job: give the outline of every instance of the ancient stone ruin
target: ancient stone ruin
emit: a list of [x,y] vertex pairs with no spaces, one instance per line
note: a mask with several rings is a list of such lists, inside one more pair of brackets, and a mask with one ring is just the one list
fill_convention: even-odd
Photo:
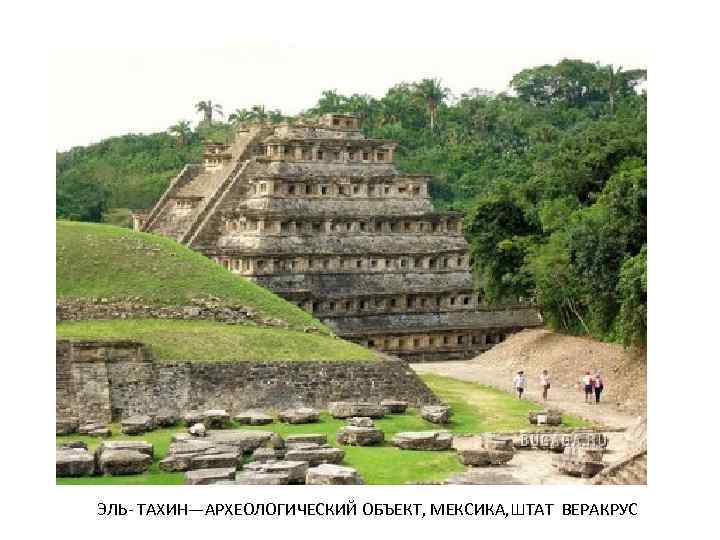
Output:
[[523,302],[505,306],[490,306],[474,288],[469,269],[471,264],[460,213],[435,211],[430,200],[428,175],[401,174],[393,164],[396,142],[364,137],[357,116],[328,113],[319,119],[273,124],[257,124],[238,130],[232,144],[207,143],[203,164],[186,165],[148,214],[135,214],[134,228],[171,237],[217,261],[231,272],[246,276],[312,313],[344,338],[413,361],[468,358],[486,350],[512,332],[542,323],[535,309]]

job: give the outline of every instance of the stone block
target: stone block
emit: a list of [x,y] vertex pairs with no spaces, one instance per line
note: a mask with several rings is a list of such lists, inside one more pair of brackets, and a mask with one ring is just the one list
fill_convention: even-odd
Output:
[[361,478],[356,469],[349,467],[330,464],[322,464],[318,466],[309,468],[306,475],[306,485],[360,485],[363,483]]
[[102,455],[103,452],[110,450],[131,450],[140,452],[147,455],[152,459],[154,458],[154,445],[148,442],[141,440],[116,440],[112,441],[105,441],[96,448],[95,453],[98,458]]
[[77,418],[66,418],[64,419],[56,419],[56,435],[66,435],[74,433],[78,431],[79,426],[79,422]]
[[245,411],[234,416],[234,420],[238,423],[244,425],[264,425],[271,424],[273,420],[272,416],[260,411]]
[[290,461],[301,461],[306,462],[311,466],[315,466],[326,463],[335,464],[341,463],[344,458],[345,452],[341,448],[327,447],[318,447],[314,448],[288,448],[285,454],[285,460]]
[[202,454],[191,458],[190,465],[190,470],[202,469],[225,468],[231,467],[236,469],[238,465],[238,454],[234,453],[214,453],[212,454]]
[[207,431],[206,426],[202,423],[196,423],[188,428],[188,434],[194,437],[204,437],[207,435]]
[[288,474],[279,472],[275,472],[241,471],[236,474],[234,482],[230,482],[236,485],[287,485],[290,479]]
[[144,473],[149,467],[153,459],[145,453],[135,450],[104,450],[100,455],[98,461],[99,470],[102,474],[117,475],[131,475]]
[[337,432],[336,439],[338,444],[356,446],[368,446],[380,444],[384,441],[384,435],[383,431],[375,427],[365,427],[349,425],[343,427]]
[[89,476],[93,474],[95,470],[95,460],[92,454],[89,453],[86,448],[60,448],[56,450],[56,477],[72,477]]
[[529,423],[535,425],[545,425],[556,426],[562,424],[562,415],[561,411],[549,409],[550,410],[536,411],[530,411],[528,414]]
[[285,455],[285,449],[261,448],[263,447],[257,449],[253,452],[252,457],[253,461],[263,462],[267,461],[271,461],[282,460]]
[[389,413],[398,414],[405,413],[408,406],[408,401],[389,399],[385,399],[380,402],[380,405],[386,408]]
[[278,415],[278,419],[282,422],[293,424],[298,424],[313,423],[319,421],[320,413],[315,409],[304,407],[301,408],[289,409],[283,411]]
[[375,418],[383,418],[387,411],[382,405],[375,403],[347,401],[341,401],[337,402],[332,402],[328,404],[328,410],[334,418],[366,417]]
[[88,450],[88,446],[86,442],[82,441],[70,441],[62,443],[57,448],[63,450],[72,449],[81,449]]
[[288,476],[288,483],[295,484],[300,484],[304,483],[308,467],[308,463],[304,461],[300,461],[280,460],[281,461],[252,462],[244,466],[245,471],[266,474],[282,474]]
[[421,412],[421,417],[429,422],[437,424],[448,424],[451,414],[450,407],[442,405],[431,405],[422,407]]
[[314,443],[320,445],[327,444],[327,434],[292,434],[286,436],[285,441],[286,445],[298,443]]
[[220,409],[212,409],[204,411],[204,422],[207,428],[212,429],[223,429],[229,427],[230,423],[230,416],[227,411]]
[[198,423],[203,423],[205,419],[204,415],[202,411],[194,410],[185,412],[183,416],[183,420],[186,426],[191,426]]
[[128,435],[136,435],[145,433],[154,429],[154,421],[150,416],[144,415],[136,415],[123,419],[121,422],[121,432]]
[[178,415],[171,411],[167,410],[161,410],[154,414],[153,417],[154,422],[157,427],[171,427],[176,425],[179,420]]
[[221,430],[208,432],[208,438],[216,445],[225,445],[234,447],[241,453],[250,453],[256,449],[269,443],[274,434],[273,432],[254,430],[245,430],[239,429],[237,430]]
[[369,417],[354,417],[347,419],[346,423],[350,426],[363,427],[374,427],[374,421]]
[[233,467],[225,467],[223,468],[209,468],[186,471],[184,483],[187,485],[205,485],[214,484],[222,481],[233,480],[237,470]]
[[393,444],[399,448],[410,450],[450,450],[453,438],[450,432],[444,431],[427,431],[425,432],[407,432],[397,433],[392,440]]

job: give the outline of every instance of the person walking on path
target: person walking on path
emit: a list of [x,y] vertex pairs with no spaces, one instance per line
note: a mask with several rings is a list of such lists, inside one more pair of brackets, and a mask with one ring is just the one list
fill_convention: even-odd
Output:
[[516,390],[519,399],[523,399],[522,398],[526,383],[526,379],[522,370],[517,372],[517,373],[513,380],[513,384]]
[[604,388],[604,383],[601,372],[599,370],[593,380],[593,384],[595,396],[595,404],[599,404],[600,400],[600,396]]
[[589,404],[591,401],[591,396],[593,392],[594,384],[593,379],[590,373],[590,371],[586,371],[584,376],[581,379],[581,384],[584,390],[585,394],[585,402]]
[[542,389],[542,397],[543,401],[547,401],[548,391],[550,387],[550,378],[547,370],[545,368],[541,373],[540,378],[540,382]]

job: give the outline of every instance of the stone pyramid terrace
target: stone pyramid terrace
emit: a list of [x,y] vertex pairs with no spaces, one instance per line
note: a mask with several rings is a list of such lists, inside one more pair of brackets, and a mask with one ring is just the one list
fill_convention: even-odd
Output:
[[412,361],[470,358],[504,339],[507,334],[542,323],[536,310],[525,304],[488,306],[473,284],[461,213],[436,212],[429,196],[429,176],[401,174],[393,164],[396,142],[364,137],[357,116],[329,114],[318,119],[276,124],[258,124],[239,129],[232,144],[207,143],[203,165],[186,165],[149,213],[135,215],[135,229],[169,236],[211,258],[231,271],[253,280],[312,313],[342,337]]

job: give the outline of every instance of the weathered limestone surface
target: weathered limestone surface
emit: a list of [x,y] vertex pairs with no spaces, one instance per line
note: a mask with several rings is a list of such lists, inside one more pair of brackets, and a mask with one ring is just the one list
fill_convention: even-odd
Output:
[[368,446],[380,444],[384,441],[384,435],[383,431],[375,427],[368,427],[349,425],[340,428],[336,436],[338,444],[356,446]]
[[95,460],[92,454],[89,453],[86,448],[60,448],[56,450],[56,476],[61,477],[69,477],[88,476],[93,474],[95,470]]
[[234,420],[239,424],[256,425],[264,425],[269,424],[273,422],[272,416],[260,411],[245,411],[234,416]]
[[222,445],[236,448],[241,453],[249,453],[264,445],[272,442],[274,433],[265,431],[247,430],[219,430],[208,432],[208,438],[216,445]]
[[549,410],[537,411],[530,411],[528,414],[529,423],[536,425],[544,425],[557,426],[562,424],[562,412],[558,410],[547,409]]
[[224,480],[233,480],[237,469],[233,467],[225,467],[223,468],[209,468],[187,471],[185,474],[185,485],[205,485],[218,483]]
[[237,468],[238,464],[238,453],[218,453],[216,454],[203,454],[195,456],[191,459],[190,466],[191,470],[201,469],[224,468],[232,467],[233,468]]
[[[462,215],[457,212],[436,212],[430,199],[428,175],[401,174],[393,164],[396,142],[363,137],[357,117],[333,114],[288,124],[255,124],[239,130],[231,145],[207,144],[203,165],[188,165],[173,181],[152,210],[136,219],[141,230],[169,236],[217,261],[231,271],[249,277],[316,315],[342,336],[414,361],[469,357],[487,349],[513,331],[542,323],[535,309],[527,305],[489,307],[473,287],[467,244],[462,235]],[[453,314],[469,315],[458,320]]]
[[394,445],[402,449],[413,450],[447,450],[451,448],[453,438],[451,433],[446,431],[427,431],[425,432],[406,432],[398,433],[393,437],[392,441]]
[[116,440],[114,441],[105,441],[98,446],[95,451],[96,458],[99,459],[105,451],[114,450],[133,450],[148,455],[152,460],[154,457],[154,447],[150,442],[139,440]]
[[203,417],[204,415],[205,423],[206,427],[210,429],[222,429],[228,427],[230,422],[230,416],[227,411],[220,409],[212,409],[204,412]]
[[254,462],[245,465],[244,469],[249,472],[264,474],[279,474],[286,475],[288,479],[288,483],[304,483],[306,474],[308,469],[308,463],[305,461],[299,461],[282,460],[278,461]]
[[142,434],[152,430],[155,426],[153,418],[146,415],[136,415],[123,419],[121,422],[121,430],[123,434],[131,435]]
[[290,480],[289,474],[278,472],[243,471],[242,471],[236,474],[234,481],[229,483],[237,485],[287,485]]
[[367,417],[372,418],[383,418],[387,412],[384,407],[376,403],[342,401],[344,402],[333,402],[328,404],[328,410],[334,418]]
[[453,440],[452,446],[456,451],[460,462],[465,465],[482,467],[493,465],[502,465],[513,459],[515,451],[512,438],[506,437],[505,438],[488,436],[455,436]]
[[223,409],[227,411],[241,411],[258,409],[279,410],[302,407],[325,408],[329,402],[340,401],[378,402],[388,396],[407,401],[414,406],[436,403],[438,399],[405,362],[389,359],[376,362],[257,362],[156,364],[148,349],[137,342],[70,342],[60,340],[57,345],[56,429],[64,433],[75,430],[75,418],[79,424],[96,423],[106,427],[108,422],[137,415],[147,415],[157,419],[162,415],[182,417],[186,425],[205,421],[204,412],[208,409]]
[[116,450],[104,450],[100,455],[98,459],[98,466],[99,470],[102,474],[117,475],[125,475],[140,474],[147,471],[152,461],[151,457],[145,453],[136,450],[124,449]]
[[298,408],[285,410],[279,413],[278,418],[281,422],[292,424],[298,424],[313,423],[319,421],[319,416],[320,414],[318,410],[306,407],[300,407]]
[[422,406],[421,413],[422,418],[432,423],[439,424],[448,424],[451,415],[451,411],[450,407],[441,405]]
[[556,458],[556,465],[559,471],[572,476],[579,476],[583,478],[592,478],[604,469],[605,465],[602,461],[604,452],[604,448],[596,446],[591,446],[577,444],[566,446],[562,454]]
[[311,466],[315,466],[326,463],[333,464],[340,464],[344,458],[345,453],[343,449],[332,447],[317,447],[307,447],[303,448],[293,447],[289,447],[285,453],[284,459],[288,461],[297,461],[306,462]]
[[363,483],[361,478],[356,469],[349,467],[330,464],[323,464],[316,467],[309,468],[306,475],[306,485],[359,485]]
[[285,437],[285,444],[288,446],[292,444],[301,443],[313,443],[318,445],[322,445],[327,444],[327,434],[290,434]]
[[252,456],[253,461],[261,462],[282,460],[285,456],[285,449],[264,448],[260,447],[253,451]]
[[400,414],[405,413],[408,406],[408,402],[401,400],[385,399],[380,402],[380,405],[386,408],[389,413]]

